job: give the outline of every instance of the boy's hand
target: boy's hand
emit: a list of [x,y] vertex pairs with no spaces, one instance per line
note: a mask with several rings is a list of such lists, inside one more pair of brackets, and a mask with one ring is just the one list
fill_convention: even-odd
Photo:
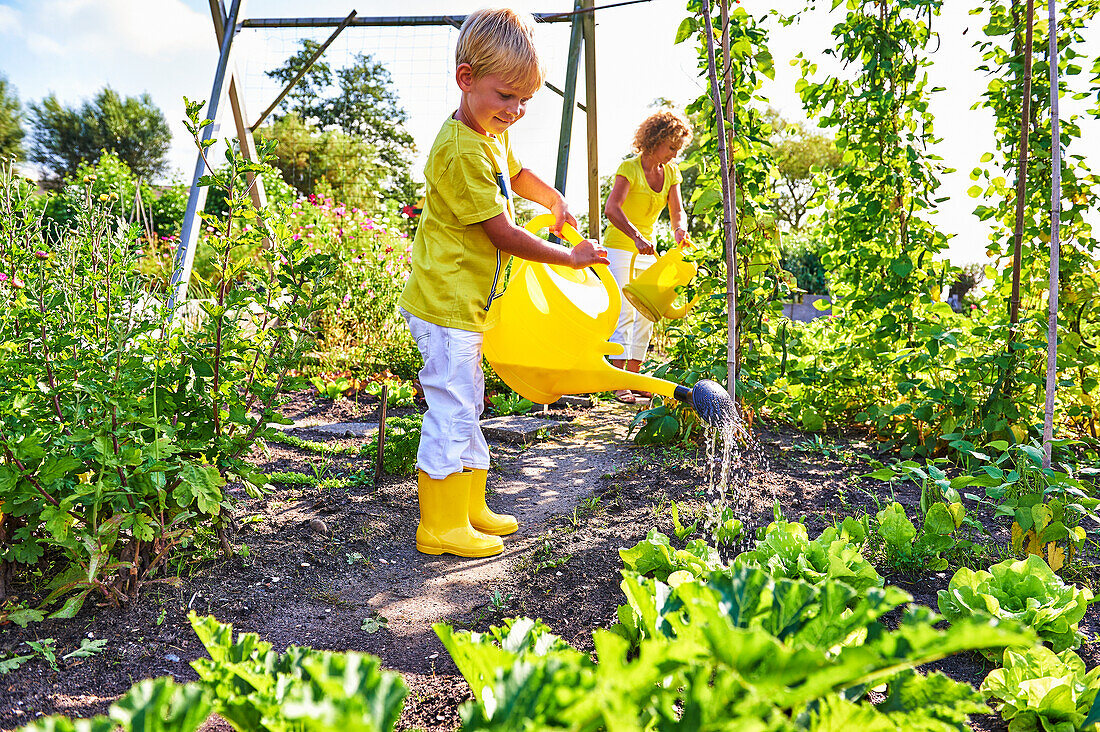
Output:
[[570,266],[575,269],[581,269],[596,264],[609,264],[606,249],[599,244],[596,240],[587,239],[574,246],[570,251]]
[[576,219],[568,210],[567,204],[563,198],[561,198],[549,208],[555,219],[555,223],[549,229],[552,234],[561,237],[561,228],[566,222],[575,228],[579,225]]

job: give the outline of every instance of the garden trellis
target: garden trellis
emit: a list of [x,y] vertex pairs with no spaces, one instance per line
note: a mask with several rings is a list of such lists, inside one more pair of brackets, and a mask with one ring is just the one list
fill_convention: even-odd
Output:
[[[244,0],[232,0],[228,12],[221,0],[209,0],[220,51],[206,116],[212,122],[216,119],[220,100],[225,90],[231,103],[237,134],[245,158],[255,160],[255,151],[252,133],[299,80],[294,78],[255,121],[250,123],[245,110],[242,78],[231,62],[233,39],[242,29],[305,29],[334,28],[328,40],[316,51],[309,63],[317,61],[331,42],[345,29],[367,27],[460,26],[465,15],[359,17],[354,10],[344,18],[246,18],[244,12]],[[573,11],[533,14],[539,23],[571,23],[567,70],[563,89],[547,81],[546,86],[563,98],[555,184],[560,191],[565,186],[572,129],[574,105],[586,114],[589,235],[597,238],[601,227],[598,167],[596,144],[597,114],[595,64],[595,11],[651,0],[629,0],[596,6],[594,0],[575,0]],[[185,300],[201,226],[199,214],[205,202],[205,189],[198,184],[206,169],[206,163],[201,152],[197,159],[170,286],[172,301],[175,305]],[[250,193],[255,206],[260,207],[266,203],[261,178],[249,176]],[[582,105],[575,100],[582,45],[584,49],[585,83],[585,100]],[[214,124],[203,127],[203,141],[211,138]]]

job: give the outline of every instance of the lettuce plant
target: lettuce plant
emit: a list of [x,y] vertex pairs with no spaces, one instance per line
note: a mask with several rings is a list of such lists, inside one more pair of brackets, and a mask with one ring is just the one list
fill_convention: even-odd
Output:
[[810,540],[804,524],[781,521],[768,525],[764,537],[753,550],[737,557],[737,564],[755,564],[766,568],[773,577],[798,578],[815,584],[825,580],[836,580],[848,585],[858,593],[872,587],[883,587],[883,579],[862,554],[858,545],[866,536],[866,526],[855,519],[848,516],[840,527],[829,527],[816,539]]
[[1100,711],[1096,705],[1097,692],[1100,687],[1100,667],[1087,671],[1084,662],[1070,649],[1057,654],[1042,645],[1022,650],[1006,650],[1003,657],[1004,667],[990,672],[980,688],[988,696],[1001,702],[1000,712],[1003,719],[1008,722],[1010,732],[1074,732],[1078,730],[1093,729],[1100,720]]
[[[574,729],[712,729],[777,730],[815,729],[964,729],[968,715],[988,711],[977,691],[937,673],[925,677],[911,670],[916,666],[967,649],[1033,644],[1031,633],[979,621],[941,631],[933,627],[939,618],[926,608],[909,608],[892,631],[880,619],[912,598],[900,589],[870,587],[859,598],[850,586],[830,579],[814,585],[799,579],[775,578],[759,566],[744,566],[695,576],[683,569],[670,574],[670,583],[626,572],[627,613],[636,613],[637,639],[598,629],[593,635],[596,660],[562,642],[537,621],[522,619],[486,634],[454,631],[440,624],[435,628],[475,695],[461,710],[464,730]],[[877,705],[866,698],[867,689],[884,683],[889,691]]]
[[956,545],[955,532],[964,519],[965,511],[962,503],[933,502],[925,513],[924,524],[919,532],[907,516],[903,506],[895,501],[876,515],[878,521],[877,530],[882,539],[888,561],[902,567],[919,567],[929,571],[942,571],[948,567],[948,560],[941,554]]
[[1093,598],[1091,590],[1066,583],[1037,555],[1028,555],[1024,560],[1008,560],[992,566],[988,571],[973,571],[964,567],[959,569],[951,579],[948,588],[938,592],[938,609],[952,623],[973,618],[1016,622],[1035,631],[1041,640],[1050,644],[1056,653],[1079,646],[1085,638],[1077,627]]

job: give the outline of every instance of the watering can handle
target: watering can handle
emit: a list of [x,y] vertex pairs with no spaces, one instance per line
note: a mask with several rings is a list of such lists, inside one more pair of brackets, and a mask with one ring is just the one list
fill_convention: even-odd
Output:
[[[555,222],[554,214],[539,214],[527,224],[525,228],[529,231],[536,234],[543,229],[549,229]],[[564,223],[561,230],[562,238],[572,245],[576,245],[584,240],[580,233],[570,224]]]
[[[618,286],[606,265],[597,264],[589,267],[597,276],[607,293],[609,306],[600,316],[601,330],[605,330],[609,338],[613,333],[619,317],[621,306],[621,294]],[[543,229],[548,229],[556,222],[553,214],[539,214],[526,224],[526,230],[536,234]],[[561,230],[563,238],[573,246],[585,240],[583,236],[570,224],[564,223]],[[543,272],[535,268],[536,277],[546,276]]]

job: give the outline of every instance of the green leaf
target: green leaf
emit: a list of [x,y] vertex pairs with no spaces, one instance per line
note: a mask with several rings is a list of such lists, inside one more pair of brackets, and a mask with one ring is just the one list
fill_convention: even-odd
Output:
[[907,553],[916,534],[916,529],[906,515],[903,507],[895,501],[877,514],[881,534],[884,540],[897,551],[903,554]]
[[194,502],[202,513],[215,516],[220,512],[220,505],[222,498],[221,488],[225,485],[225,480],[214,466],[187,464],[182,467],[179,474],[182,483],[175,489],[176,502],[183,508]]
[[177,685],[171,678],[164,677],[139,681],[110,708],[109,717],[125,729],[140,730],[147,732],[194,732],[204,723],[210,714],[212,706],[203,687],[198,684]]

